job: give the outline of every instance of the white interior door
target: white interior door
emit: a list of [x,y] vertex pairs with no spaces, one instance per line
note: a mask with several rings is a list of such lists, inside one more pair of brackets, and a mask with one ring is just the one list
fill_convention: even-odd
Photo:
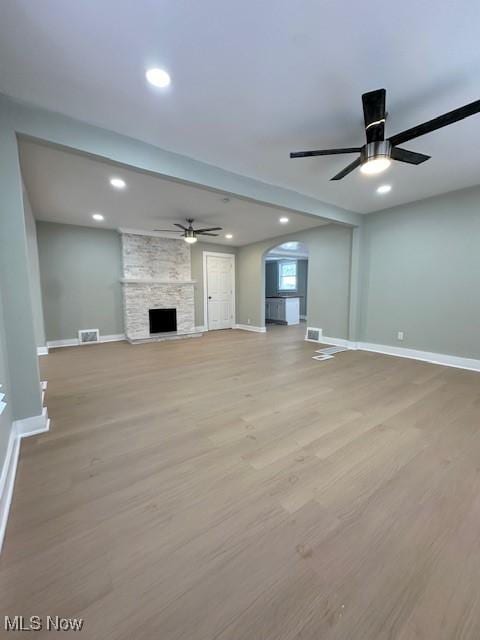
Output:
[[234,321],[234,256],[225,254],[225,256],[211,255],[206,255],[206,285],[207,307],[207,324],[209,330],[232,328]]

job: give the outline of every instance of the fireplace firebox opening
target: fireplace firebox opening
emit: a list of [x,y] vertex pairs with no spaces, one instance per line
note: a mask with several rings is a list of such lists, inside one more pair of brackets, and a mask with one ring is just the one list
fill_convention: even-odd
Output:
[[164,309],[149,309],[149,314],[150,334],[173,332],[177,331],[177,327],[176,308],[168,308]]

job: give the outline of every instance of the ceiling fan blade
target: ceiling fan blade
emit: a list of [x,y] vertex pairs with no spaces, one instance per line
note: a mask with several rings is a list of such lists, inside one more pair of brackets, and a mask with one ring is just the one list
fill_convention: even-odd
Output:
[[418,165],[428,160],[431,156],[411,151],[397,147],[393,147],[391,151],[391,158],[395,160],[415,165]]
[[385,110],[386,96],[386,89],[380,89],[362,94],[362,100],[367,143],[384,140],[384,133],[386,114]]
[[426,122],[399,133],[389,138],[392,145],[398,145],[454,123],[475,114],[480,112],[480,99],[446,113]]
[[180,231],[174,230],[168,229],[170,230],[160,229],[154,229],[154,231],[159,232],[164,232],[177,233],[181,233]]
[[310,157],[319,156],[353,153],[360,152],[361,147],[357,147],[353,148],[342,148],[322,150],[305,151],[295,152],[290,153],[290,158]]
[[207,228],[199,229],[195,229],[195,233],[200,233],[200,234],[211,231],[218,231],[223,229],[220,227],[215,227],[213,228]]
[[[210,236],[215,236],[215,237],[219,235],[220,234],[212,233],[204,232],[202,233],[201,234],[201,235]],[[198,234],[198,232],[195,233]]]
[[187,230],[187,227],[183,226],[183,225],[178,223],[174,223],[174,225],[180,228],[185,231]]
[[339,180],[343,178],[359,166],[360,166],[361,162],[361,158],[360,157],[346,167],[341,171],[334,176],[331,180]]

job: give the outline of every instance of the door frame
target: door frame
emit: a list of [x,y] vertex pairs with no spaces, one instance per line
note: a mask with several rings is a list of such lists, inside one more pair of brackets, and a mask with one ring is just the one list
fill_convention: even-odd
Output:
[[208,256],[215,257],[228,258],[231,260],[233,267],[232,306],[233,312],[233,317],[232,328],[234,328],[236,324],[236,291],[235,287],[236,279],[236,257],[234,253],[205,251],[204,249],[203,254],[203,310],[204,314],[203,327],[203,331],[209,331],[208,318],[208,285],[207,262]]

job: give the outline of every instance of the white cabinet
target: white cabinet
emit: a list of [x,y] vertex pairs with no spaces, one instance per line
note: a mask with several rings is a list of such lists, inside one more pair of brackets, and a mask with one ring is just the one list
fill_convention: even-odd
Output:
[[300,298],[284,298],[285,308],[285,320],[288,325],[299,324],[300,320]]
[[298,297],[275,297],[273,298],[266,298],[265,319],[271,321],[290,325],[299,324],[300,318],[299,310],[300,308],[300,301]]

